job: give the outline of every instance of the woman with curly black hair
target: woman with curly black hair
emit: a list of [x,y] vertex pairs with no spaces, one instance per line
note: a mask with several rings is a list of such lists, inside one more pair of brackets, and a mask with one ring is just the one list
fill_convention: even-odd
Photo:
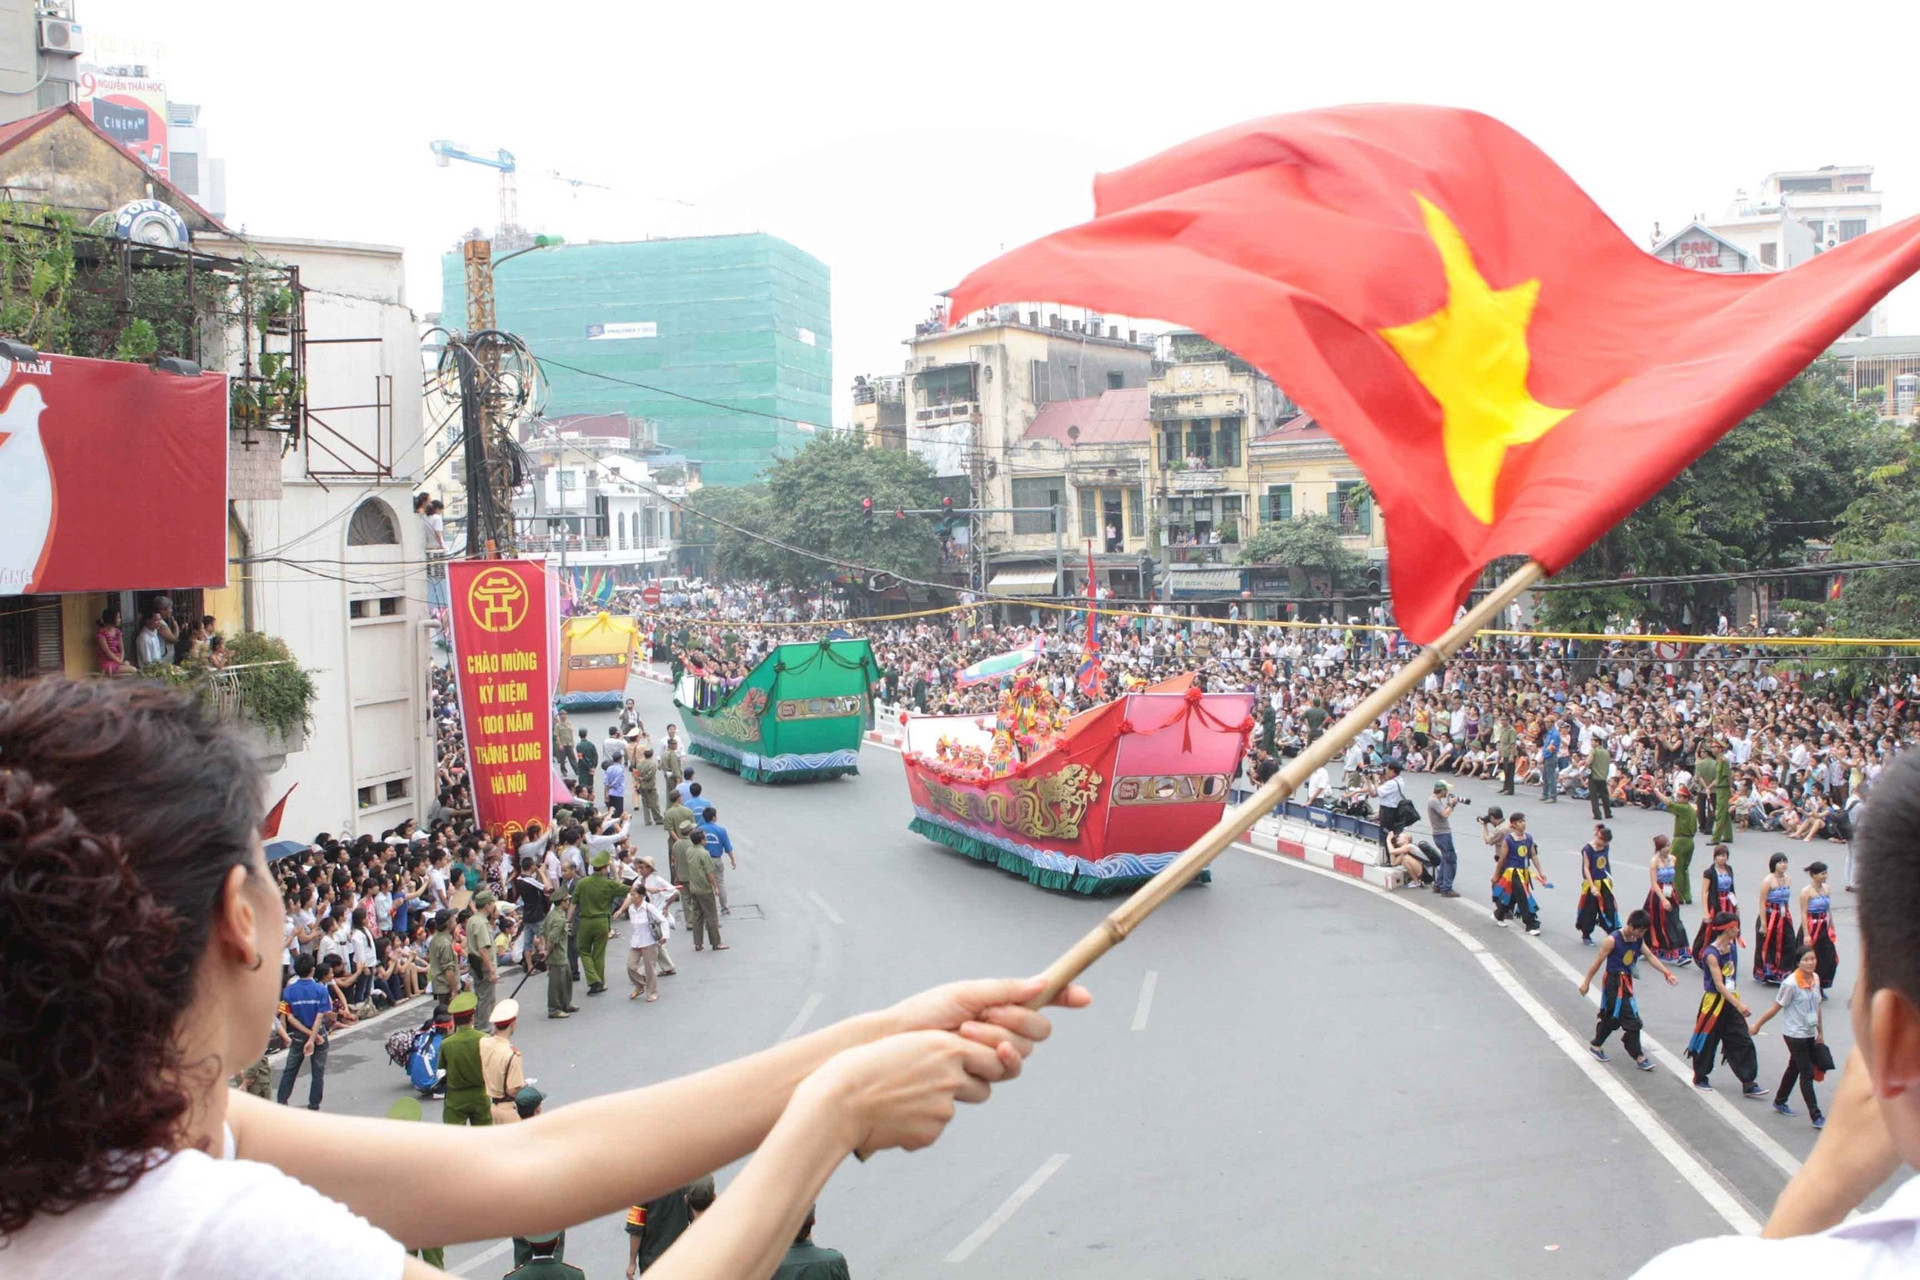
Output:
[[[1050,1031],[1046,1017],[1020,1007],[1040,991],[1040,979],[955,983],[681,1080],[589,1100],[501,1129],[409,1125],[281,1107],[229,1089],[227,1078],[256,1059],[276,1006],[285,936],[282,898],[263,856],[261,784],[248,745],[189,696],[146,681],[37,681],[0,687],[0,1117],[0,1270],[11,1280],[123,1275],[152,1280],[424,1279],[445,1274],[402,1250],[497,1236],[534,1236],[643,1202],[754,1152],[726,1195],[659,1263],[659,1277],[770,1275],[827,1177],[850,1151],[924,1146],[940,1134],[957,1100],[981,1102]],[[528,1177],[483,1220],[461,1179],[418,1177],[421,1168],[511,1168]],[[608,1133],[645,1134],[649,1140],[606,1143]],[[1061,1002],[1078,1007],[1089,998],[1076,987]]]

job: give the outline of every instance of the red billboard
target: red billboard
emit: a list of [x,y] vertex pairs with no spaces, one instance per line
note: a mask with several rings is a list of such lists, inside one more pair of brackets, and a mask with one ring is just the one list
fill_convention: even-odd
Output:
[[27,364],[0,357],[0,548],[0,595],[225,586],[227,578],[227,378],[221,374],[177,376],[143,364],[49,355]]
[[543,560],[467,560],[448,563],[454,666],[477,824],[491,835],[515,836],[536,819],[545,825],[552,817],[554,771],[550,757],[554,658],[549,620],[552,604]]

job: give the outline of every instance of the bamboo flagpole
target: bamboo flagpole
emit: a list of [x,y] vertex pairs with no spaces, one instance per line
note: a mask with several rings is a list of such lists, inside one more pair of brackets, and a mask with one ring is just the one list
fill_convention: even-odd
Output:
[[1530,558],[1449,628],[1433,645],[1429,645],[1307,747],[1242,804],[1226,813],[1213,828],[1130,896],[1045,970],[1043,988],[1028,1006],[1037,1009],[1049,1003],[1104,954],[1126,938],[1155,911],[1195,877],[1259,819],[1287,797],[1319,767],[1334,758],[1358,734],[1442,664],[1530,586],[1547,575],[1543,566]]

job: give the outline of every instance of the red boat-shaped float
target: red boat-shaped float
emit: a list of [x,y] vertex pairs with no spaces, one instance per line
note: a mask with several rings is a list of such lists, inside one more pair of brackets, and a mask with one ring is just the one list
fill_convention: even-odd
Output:
[[1041,683],[1022,676],[1003,691],[997,715],[906,716],[905,765],[915,813],[910,829],[978,860],[990,862],[1043,887],[1095,894],[1128,890],[1146,881],[1216,823],[1224,811],[1252,729],[1252,693],[1204,693],[1188,675],[1121,696],[1066,719]]

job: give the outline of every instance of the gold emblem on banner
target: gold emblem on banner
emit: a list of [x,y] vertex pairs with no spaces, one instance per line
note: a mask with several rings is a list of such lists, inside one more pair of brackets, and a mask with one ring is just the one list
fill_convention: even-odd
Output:
[[518,575],[497,567],[481,573],[469,585],[466,602],[469,614],[476,625],[490,633],[508,632],[517,630],[526,617],[530,596]]

